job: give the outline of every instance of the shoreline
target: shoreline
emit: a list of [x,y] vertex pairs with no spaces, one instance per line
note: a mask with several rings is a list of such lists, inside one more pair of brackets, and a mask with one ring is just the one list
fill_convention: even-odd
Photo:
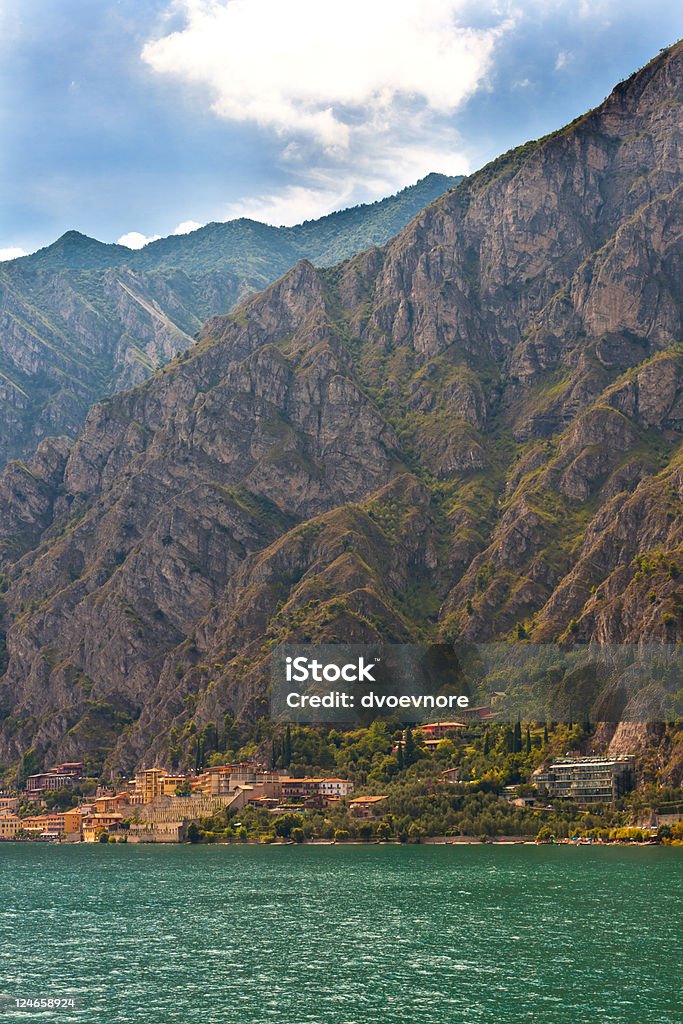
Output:
[[418,842],[401,842],[397,839],[383,840],[359,840],[337,841],[333,839],[314,839],[297,842],[293,840],[282,840],[266,843],[257,839],[237,840],[217,840],[212,842],[168,841],[121,841],[104,843],[53,839],[0,839],[0,845],[24,845],[89,847],[122,845],[133,846],[238,846],[280,847],[303,846],[337,846],[341,847],[360,846],[370,847],[379,846],[404,847],[415,846],[531,846],[610,847],[643,848],[681,846],[681,842],[658,842],[654,840],[639,842],[616,840],[561,839],[549,841],[538,841],[531,837],[499,837],[483,840],[477,837],[461,836],[424,837]]

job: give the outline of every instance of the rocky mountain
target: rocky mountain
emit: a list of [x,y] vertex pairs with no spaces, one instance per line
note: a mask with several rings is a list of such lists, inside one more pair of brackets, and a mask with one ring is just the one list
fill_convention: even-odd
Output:
[[266,694],[269,652],[281,640],[575,639],[622,642],[683,640],[683,517],[683,394],[681,210],[683,46],[678,43],[617,87],[603,104],[558,132],[503,155],[422,212],[392,241],[324,271],[305,261],[229,315],[208,319],[198,343],[143,384],[94,407],[76,443],[45,439],[28,462],[9,465],[0,483],[6,669],[1,682],[1,760],[87,757],[126,770],[157,754],[181,762],[195,731],[227,714],[258,715]]
[[462,179],[432,173],[418,183],[376,203],[363,205],[289,228],[277,228],[245,219],[211,224],[189,234],[161,239],[135,252],[121,245],[107,245],[73,231],[31,256],[0,264],[0,467],[10,458],[27,456],[43,437],[56,433],[76,436],[92,402],[143,381],[156,369],[193,343],[195,336],[208,316],[229,311],[239,300],[273,282],[304,256],[319,266],[331,265],[372,245],[386,243],[423,208]]

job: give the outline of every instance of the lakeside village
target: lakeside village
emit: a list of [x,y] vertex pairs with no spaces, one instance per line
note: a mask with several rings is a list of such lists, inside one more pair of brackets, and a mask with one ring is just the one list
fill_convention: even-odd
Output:
[[590,725],[546,723],[508,725],[494,721],[490,708],[471,709],[462,721],[432,722],[406,729],[382,722],[350,731],[289,725],[284,733],[269,736],[267,758],[263,742],[249,741],[226,752],[235,758],[227,761],[216,726],[211,725],[197,741],[197,762],[192,772],[157,766],[137,771],[131,779],[110,780],[107,786],[82,762],[63,763],[20,779],[20,785],[0,791],[0,841],[117,843],[248,842],[497,842],[648,843],[683,845],[683,789],[659,785],[653,767],[629,754],[611,757],[590,753],[597,739]]

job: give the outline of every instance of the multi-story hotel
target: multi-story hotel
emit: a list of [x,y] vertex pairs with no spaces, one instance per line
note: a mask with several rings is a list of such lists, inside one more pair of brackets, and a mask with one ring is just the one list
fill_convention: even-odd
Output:
[[560,759],[536,770],[532,777],[533,784],[538,788],[544,788],[551,797],[572,799],[584,804],[601,803],[612,803],[635,786],[634,757],[630,755],[621,757],[585,757]]
[[199,775],[190,780],[192,790],[208,796],[221,796],[228,795],[239,786],[251,785],[262,786],[271,785],[278,782],[279,777],[277,772],[267,772],[248,763],[236,763],[209,767]]
[[186,782],[186,777],[182,775],[173,775],[164,769],[156,768],[150,768],[136,773],[133,785],[129,788],[133,789],[133,794],[137,799],[130,802],[148,803],[155,799],[165,796],[174,796],[178,787]]
[[84,778],[85,766],[84,762],[70,762],[58,765],[45,772],[29,776],[26,780],[25,787],[26,794],[30,797],[37,796],[47,791],[55,791],[67,787],[71,787]]

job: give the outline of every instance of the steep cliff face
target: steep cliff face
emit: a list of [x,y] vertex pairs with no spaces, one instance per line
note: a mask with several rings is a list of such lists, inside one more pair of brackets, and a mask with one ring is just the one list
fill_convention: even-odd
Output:
[[29,454],[44,436],[57,433],[76,436],[93,401],[140,383],[190,345],[208,316],[226,312],[247,295],[268,285],[305,256],[319,265],[331,265],[373,244],[386,242],[420,210],[461,179],[432,174],[394,196],[290,228],[276,228],[246,220],[209,225],[190,234],[161,239],[136,252],[119,245],[107,245],[73,231],[34,255],[0,265],[0,468],[10,459]]
[[30,747],[54,757],[84,756],[124,769],[188,740],[194,730],[228,712],[258,714],[265,691],[269,650],[279,640],[565,638],[682,640],[683,495],[680,207],[683,49],[677,45],[620,86],[601,107],[554,135],[503,156],[427,209],[384,249],[372,249],[326,272],[305,262],[229,316],[209,319],[197,345],[141,386],[93,408],[75,444],[51,440],[26,464],[11,464],[0,483],[0,499],[11,513],[0,525],[8,663],[0,688],[3,719],[0,758],[10,762]]

